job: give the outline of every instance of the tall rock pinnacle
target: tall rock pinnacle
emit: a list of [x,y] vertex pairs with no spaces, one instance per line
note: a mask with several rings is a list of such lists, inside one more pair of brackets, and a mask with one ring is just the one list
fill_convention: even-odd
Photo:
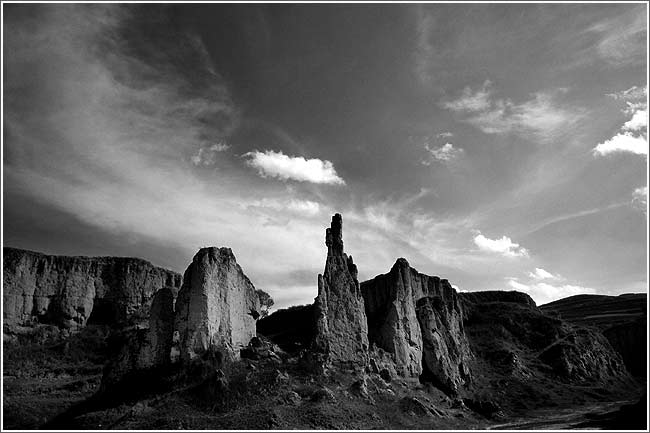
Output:
[[315,301],[317,320],[317,334],[315,340],[315,348],[318,352],[326,354],[326,363],[353,366],[361,366],[366,364],[368,357],[368,331],[364,303],[357,278],[357,269],[351,256],[349,258],[344,252],[342,234],[342,218],[340,214],[335,214],[332,218],[331,226],[326,231],[326,244],[328,251],[324,273],[318,276],[318,296]]

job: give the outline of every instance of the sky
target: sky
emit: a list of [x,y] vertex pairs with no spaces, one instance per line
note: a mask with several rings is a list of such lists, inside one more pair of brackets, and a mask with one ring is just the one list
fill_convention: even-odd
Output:
[[648,291],[647,278],[647,4],[239,4],[3,4],[3,245],[63,255],[135,256],[182,273],[201,246],[229,246],[255,286],[272,294],[277,308],[313,302],[326,257],[325,232],[334,213],[342,213],[345,249],[358,265],[360,281],[388,272],[397,258],[404,256],[417,271],[446,278],[460,290],[518,290],[530,294],[538,304],[581,293],[617,294]]

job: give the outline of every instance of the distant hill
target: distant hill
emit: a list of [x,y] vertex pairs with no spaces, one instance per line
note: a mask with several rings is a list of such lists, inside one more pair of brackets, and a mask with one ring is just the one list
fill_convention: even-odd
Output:
[[647,293],[632,293],[617,296],[597,295],[578,295],[569,297],[540,306],[539,308],[547,313],[554,312],[560,315],[562,319],[569,321],[575,324],[596,326],[603,330],[609,329],[613,326],[634,321],[638,318],[647,315]]

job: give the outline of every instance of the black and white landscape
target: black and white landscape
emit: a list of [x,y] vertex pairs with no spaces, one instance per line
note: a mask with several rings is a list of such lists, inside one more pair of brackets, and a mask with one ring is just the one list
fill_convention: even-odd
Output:
[[3,293],[2,429],[220,430],[225,429],[647,429],[647,179],[648,173],[647,4],[33,4],[3,4]]

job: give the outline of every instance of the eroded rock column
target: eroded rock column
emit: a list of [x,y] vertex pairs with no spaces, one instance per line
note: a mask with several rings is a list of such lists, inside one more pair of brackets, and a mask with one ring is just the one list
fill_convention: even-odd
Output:
[[368,352],[367,322],[363,300],[357,278],[357,269],[351,256],[349,257],[344,253],[342,233],[342,216],[337,214],[332,217],[331,227],[326,230],[326,244],[328,252],[324,273],[318,276],[318,296],[315,301],[317,335],[314,342],[314,349],[318,352],[325,354],[326,362],[336,365],[365,366],[368,359]]

